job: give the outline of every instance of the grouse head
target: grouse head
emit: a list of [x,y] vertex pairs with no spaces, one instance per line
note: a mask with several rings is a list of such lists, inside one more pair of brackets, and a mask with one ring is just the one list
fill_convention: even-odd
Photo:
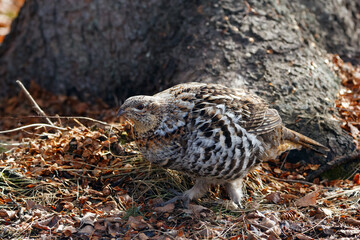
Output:
[[120,117],[120,121],[128,120],[134,124],[134,130],[140,134],[148,132],[155,129],[160,123],[162,119],[162,117],[166,111],[167,106],[166,102],[162,99],[158,97],[150,96],[134,96],[127,99],[120,108],[117,115]]

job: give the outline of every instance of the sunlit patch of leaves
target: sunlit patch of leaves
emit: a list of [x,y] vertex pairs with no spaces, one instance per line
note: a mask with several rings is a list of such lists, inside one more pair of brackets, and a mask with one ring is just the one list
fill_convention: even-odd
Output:
[[354,66],[350,63],[344,63],[342,59],[338,55],[334,55],[332,58],[333,67],[335,71],[338,75],[341,80],[343,87],[341,88],[336,101],[336,106],[340,114],[342,122],[342,127],[351,134],[358,149],[360,149],[360,66]]
[[24,4],[25,0],[0,0],[0,44],[1,44],[5,36],[5,35],[9,33],[11,24],[13,20],[14,19],[15,19],[19,11],[23,4]]

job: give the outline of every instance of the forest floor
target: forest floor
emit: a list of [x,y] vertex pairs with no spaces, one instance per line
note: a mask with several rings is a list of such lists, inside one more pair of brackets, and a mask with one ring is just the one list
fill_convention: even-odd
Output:
[[[49,117],[54,127],[43,117],[36,116],[32,105],[23,92],[18,96],[3,100],[0,105],[0,183],[0,239],[207,239],[360,239],[360,180],[359,169],[355,169],[346,179],[331,180],[319,179],[309,182],[305,180],[307,175],[319,167],[304,162],[294,163],[281,159],[266,162],[246,177],[244,189],[244,209],[232,209],[228,203],[228,197],[222,187],[213,186],[206,196],[193,202],[187,210],[179,203],[157,208],[157,204],[174,197],[173,191],[182,192],[191,187],[193,181],[184,174],[152,165],[143,158],[128,135],[129,126],[118,124],[116,117],[116,109],[112,109],[100,100],[93,104],[81,102],[74,97],[56,96],[33,84],[28,88],[32,96]],[[342,117],[343,127],[359,141],[359,122],[358,91],[360,82],[359,69],[344,63],[337,56],[333,56],[334,69],[339,75],[344,85],[336,105]],[[63,116],[85,116],[89,117],[67,117]]]
[[[307,175],[319,167],[302,162],[294,164],[284,160],[276,160],[264,163],[246,177],[244,189],[246,196],[244,200],[244,209],[238,210],[226,205],[228,197],[222,187],[213,186],[206,196],[193,202],[187,210],[179,203],[157,208],[156,204],[172,198],[174,190],[181,193],[192,186],[191,179],[181,173],[156,167],[144,160],[127,134],[128,126],[119,125],[115,116],[116,109],[111,109],[100,100],[93,104],[83,103],[73,97],[55,96],[32,84],[30,92],[40,106],[49,116],[55,127],[50,126],[44,118],[36,116],[31,104],[23,92],[18,96],[2,100],[0,106],[0,239],[208,239],[360,239],[360,166],[345,179],[332,180],[316,179],[312,182],[305,181]],[[360,69],[343,62],[338,56],[331,56],[334,70],[339,76],[344,86],[340,91],[336,107],[340,114],[343,128],[351,134],[359,149],[360,128]],[[25,0],[0,0],[0,43],[9,31],[11,23]],[[87,116],[88,118],[62,116]]]

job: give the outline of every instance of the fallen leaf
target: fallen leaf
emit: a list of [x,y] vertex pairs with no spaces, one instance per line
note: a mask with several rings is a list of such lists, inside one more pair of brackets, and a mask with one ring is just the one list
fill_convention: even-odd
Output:
[[63,208],[68,210],[72,210],[74,207],[73,203],[71,202],[65,201],[61,202],[63,203]]
[[87,212],[80,220],[82,225],[90,225],[94,226],[94,223],[96,215],[95,213]]
[[143,233],[140,233],[138,237],[139,237],[140,240],[147,240],[150,238]]
[[42,225],[38,223],[34,223],[33,226],[34,228],[42,230],[46,230],[47,231],[51,229],[47,226],[43,225]]
[[358,185],[360,185],[360,174],[358,173],[356,173],[353,179],[354,183]]
[[51,228],[57,225],[60,219],[61,218],[57,215],[54,215],[50,220],[47,225],[48,226]]
[[317,197],[319,196],[319,193],[315,191],[314,191],[295,201],[295,205],[299,207],[301,207],[312,206],[316,204]]
[[135,216],[137,217],[130,216],[128,220],[127,225],[128,225],[135,230],[141,230],[147,227],[152,226],[148,224],[147,224],[143,218],[142,216]]
[[173,212],[174,208],[175,208],[175,204],[173,203],[171,203],[164,206],[160,207],[156,207],[155,206],[154,211],[159,212],[166,212],[170,213]]
[[94,227],[95,230],[104,231],[106,230],[106,225],[112,224],[110,223],[106,221],[105,220],[105,224],[101,224],[100,222],[95,222]]
[[66,226],[65,228],[64,226],[63,232],[65,236],[69,237],[73,236],[71,235],[77,232],[77,229],[75,227],[71,226]]
[[297,239],[302,240],[312,240],[314,239],[301,233],[297,233],[296,236]]
[[272,170],[268,163],[262,163],[261,165],[263,169],[270,171]]
[[281,201],[281,197],[279,192],[274,192],[272,193],[271,193],[264,198],[267,200],[275,204],[279,203]]
[[15,219],[16,217],[16,211],[6,210],[2,210],[4,209],[0,210],[0,218],[11,220]]
[[268,229],[273,227],[278,224],[276,222],[272,220],[267,217],[266,217],[262,219],[260,223],[260,224]]
[[326,217],[331,217],[333,212],[328,208],[317,208],[315,212],[314,217],[317,219],[322,219]]
[[360,234],[360,229],[346,229],[342,230],[339,230],[337,231],[343,235],[347,236],[348,237]]
[[81,228],[78,232],[78,234],[91,235],[93,233],[94,229],[94,227],[90,225],[85,225],[85,226]]
[[189,208],[196,217],[205,217],[212,212],[211,210],[205,207],[200,205],[190,204],[189,203]]
[[44,229],[50,229],[54,227],[58,228],[57,227],[59,223],[60,217],[57,215],[51,215],[46,218],[46,219],[36,222],[37,228]]
[[119,224],[117,223],[113,224],[110,224],[108,227],[108,233],[113,237],[114,237],[118,236],[121,232],[121,228]]
[[320,166],[320,164],[309,164],[309,166],[310,170],[314,170],[313,171],[317,170]]
[[360,220],[358,220],[351,218],[345,218],[344,221],[345,222],[348,224],[350,224],[354,226],[360,226]]
[[283,199],[285,203],[288,203],[292,200],[297,199],[297,196],[292,194],[281,194],[281,198]]

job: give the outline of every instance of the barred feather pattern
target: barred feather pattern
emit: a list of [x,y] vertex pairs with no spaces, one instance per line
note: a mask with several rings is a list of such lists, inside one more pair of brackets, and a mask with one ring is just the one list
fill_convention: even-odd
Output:
[[[135,140],[140,150],[146,159],[165,168],[183,171],[193,176],[197,179],[195,186],[183,194],[186,201],[202,195],[208,185],[212,183],[225,183],[227,189],[231,198],[239,204],[242,197],[241,188],[241,179],[255,166],[262,161],[275,158],[284,151],[301,148],[302,145],[314,146],[314,150],[328,150],[324,146],[296,132],[289,130],[283,126],[279,115],[275,109],[271,109],[263,99],[243,89],[228,88],[219,84],[188,83],[175,86],[153,96],[137,96],[127,99],[119,111],[120,115],[134,123],[134,134]],[[306,144],[302,144],[299,139],[305,139]],[[283,137],[292,138],[297,141]]]

